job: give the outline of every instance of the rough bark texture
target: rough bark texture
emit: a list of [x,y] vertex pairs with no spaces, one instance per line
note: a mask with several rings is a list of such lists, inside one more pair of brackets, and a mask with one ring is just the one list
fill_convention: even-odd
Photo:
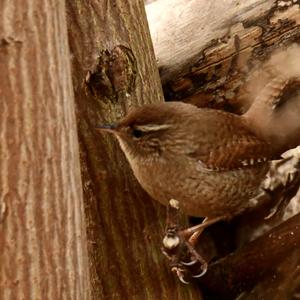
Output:
[[[208,2],[204,0],[195,1],[191,0],[158,0],[147,5],[146,10],[151,34],[163,82],[178,77],[179,73],[188,72],[191,65],[206,57],[211,60],[223,60],[232,54],[235,46],[231,37],[237,34],[242,34],[243,22],[250,18],[255,18],[261,16],[271,8],[273,3],[278,1],[270,0],[256,0],[240,1],[236,0],[220,1],[212,1]],[[211,51],[219,44],[226,55],[217,57],[217,52]],[[172,43],[172,51],[169,51],[170,47],[170,43]],[[245,32],[250,31],[245,28]]]
[[84,185],[85,208],[87,217],[88,243],[92,283],[93,299],[200,299],[200,292],[192,286],[182,286],[170,271],[160,250],[165,218],[165,209],[149,198],[137,183],[119,147],[113,137],[102,135],[95,130],[95,125],[104,122],[113,122],[123,115],[130,105],[139,105],[163,100],[161,87],[147,25],[143,0],[125,1],[121,0],[111,1],[77,1],[67,0],[67,14],[69,30],[69,40],[72,54],[73,72],[73,80],[77,105],[77,113],[81,153],[81,162]]
[[[294,266],[299,263],[300,259],[299,253],[300,239],[300,214],[298,214],[267,233],[248,244],[234,253],[216,262],[211,264],[207,273],[201,280],[205,287],[219,295],[227,296],[226,299],[232,299],[242,292],[251,289],[254,285],[259,283],[268,274],[268,278],[276,278],[277,270],[278,266],[288,269],[288,266]],[[288,276],[289,280],[277,279],[275,285],[271,282],[264,282],[265,288],[269,288],[268,293],[273,296],[266,299],[274,299],[277,292],[283,289],[281,296],[286,295],[280,299],[291,299],[296,293],[300,283],[300,277],[299,272],[293,271],[298,268],[290,268],[294,274],[294,278]],[[294,262],[288,259],[289,255],[294,255]],[[258,296],[265,295],[263,289]],[[282,287],[286,287],[285,291]]]
[[[258,61],[264,61],[271,53],[285,45],[299,40],[300,32],[299,26],[300,22],[300,10],[298,1],[257,0],[241,1],[237,0],[221,1],[213,1],[159,0],[147,5],[147,14],[155,51],[164,87],[165,99],[183,99],[189,97],[186,101],[195,102],[202,106],[223,107],[227,104],[234,107],[240,104],[235,101],[242,96],[238,92],[251,73]],[[172,51],[169,50],[172,43]]]
[[77,140],[73,93],[72,89],[64,1],[49,0],[45,1],[34,0],[30,1],[0,1],[0,161],[0,300],[29,299],[89,299],[88,269],[80,173],[78,144]]

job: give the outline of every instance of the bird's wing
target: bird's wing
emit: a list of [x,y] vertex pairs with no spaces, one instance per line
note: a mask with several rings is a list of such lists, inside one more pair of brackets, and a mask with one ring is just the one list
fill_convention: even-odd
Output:
[[269,158],[269,146],[265,143],[260,141],[254,137],[249,136],[238,140],[232,140],[227,143],[225,147],[219,147],[216,149],[212,149],[206,157],[200,158],[200,162],[204,163],[209,169],[221,170],[236,169],[258,164],[265,163]]
[[209,170],[221,171],[226,170],[238,169],[265,163],[270,159],[270,145],[257,137],[245,127],[241,126],[235,126],[232,130],[232,134],[227,134],[225,138],[222,134],[222,128],[218,128],[221,133],[212,141],[212,140],[208,143],[210,146],[205,146],[205,150],[203,150],[203,144],[190,153],[189,155],[198,161],[201,166]]

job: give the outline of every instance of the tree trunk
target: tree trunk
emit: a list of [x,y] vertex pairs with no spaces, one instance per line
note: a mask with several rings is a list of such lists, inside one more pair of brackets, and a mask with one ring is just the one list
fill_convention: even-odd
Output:
[[160,250],[165,218],[165,208],[149,198],[137,183],[132,174],[130,168],[113,137],[99,134],[95,129],[96,124],[107,122],[114,122],[127,111],[129,106],[161,101],[163,98],[142,0],[122,1],[75,1],[67,0],[67,14],[69,30],[69,38],[72,55],[74,88],[77,105],[77,113],[80,143],[81,163],[84,185],[85,208],[87,219],[88,242],[93,299],[200,299],[200,292],[191,285],[187,288],[181,284],[169,270],[168,266]]
[[68,48],[64,1],[11,1],[0,1],[0,134],[1,138],[0,153],[0,299],[6,300],[27,299],[89,299],[89,283],[85,228],[83,216],[82,190],[80,174],[78,146],[69,60],[70,56]]

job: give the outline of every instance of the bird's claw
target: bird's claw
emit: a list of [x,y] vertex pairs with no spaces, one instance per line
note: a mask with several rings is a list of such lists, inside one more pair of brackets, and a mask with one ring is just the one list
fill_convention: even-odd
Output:
[[[174,272],[182,283],[187,284],[190,282],[185,279],[186,274],[187,275],[191,278],[199,278],[205,275],[208,269],[208,264],[201,265],[202,272],[201,272],[198,274],[192,275],[189,270],[183,267],[181,267],[185,265],[181,263],[178,265],[174,266],[171,268],[172,272]],[[196,260],[192,260],[193,264],[197,263],[198,261]],[[186,265],[189,266],[191,265]]]
[[203,276],[204,276],[208,269],[208,264],[206,263],[203,264],[202,262],[196,259],[194,259],[189,262],[180,261],[180,264],[184,266],[189,267],[193,266],[198,263],[202,263],[201,267],[202,271],[203,272],[199,272],[201,273],[194,275],[190,275],[194,278],[199,278]]
[[180,265],[181,264],[185,266],[191,266],[195,265],[198,261],[199,260],[195,259],[193,260],[192,260],[189,262],[180,261]]
[[164,256],[167,257],[168,260],[172,260],[172,256],[167,253],[168,252],[164,250],[164,247],[161,247],[161,250]]
[[202,272],[198,274],[194,275],[191,276],[194,278],[199,278],[205,275],[208,269],[208,266],[209,265],[205,264],[201,266]]
[[181,282],[185,284],[189,284],[189,282],[184,279],[185,271],[185,270],[179,267],[172,267],[171,271],[175,273],[176,273],[177,276]]

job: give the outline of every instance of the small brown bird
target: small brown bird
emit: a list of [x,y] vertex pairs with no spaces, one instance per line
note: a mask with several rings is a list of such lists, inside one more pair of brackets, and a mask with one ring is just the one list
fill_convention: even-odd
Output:
[[[298,63],[295,63],[295,56],[299,60],[299,48],[293,45],[284,53],[276,54],[266,64],[266,68],[272,66],[276,76],[269,76],[269,82],[261,85],[247,112],[241,116],[221,111],[196,107],[192,105],[178,102],[172,102],[147,105],[133,109],[130,113],[117,123],[97,127],[115,135],[130,164],[135,176],[143,188],[156,200],[165,205],[171,204],[188,215],[204,217],[203,223],[183,231],[181,237],[187,240],[187,247],[194,258],[204,264],[202,275],[206,272],[207,264],[192,248],[204,228],[220,220],[229,219],[256,205],[255,197],[260,191],[260,186],[269,168],[269,161],[291,147],[298,145],[300,130],[298,119],[300,109],[299,84],[300,77]],[[177,247],[180,239],[175,235],[169,234],[163,242],[165,247],[171,250]],[[287,98],[292,98],[289,93],[283,98],[284,92],[291,82],[297,83],[293,101],[286,102]],[[181,270],[177,268],[176,272],[183,282]],[[287,55],[290,68],[285,68]]]
[[[199,261],[202,266],[202,273],[193,277],[203,276],[207,269],[207,263],[194,249],[197,240],[204,228],[220,220],[229,219],[236,215],[253,206],[253,198],[258,194],[260,185],[268,170],[271,153],[269,144],[255,135],[247,126],[247,119],[230,113],[209,109],[198,108],[192,105],[178,102],[163,103],[143,106],[133,110],[116,124],[99,126],[100,129],[113,133],[117,138],[130,164],[135,176],[143,188],[156,200],[167,206],[171,199],[173,204],[188,215],[206,217],[202,224],[187,229],[181,232],[180,237],[171,230],[162,241],[166,251],[172,251],[179,246],[180,241],[184,241],[192,256],[192,262]],[[185,282],[182,268],[177,266],[171,269],[177,273],[181,281]]]
[[113,133],[117,138],[123,151],[127,158],[137,179],[143,188],[155,199],[167,206],[170,199],[176,199],[179,203],[179,208],[188,215],[206,217],[210,219],[221,218],[230,218],[240,213],[252,205],[250,199],[256,196],[260,184],[268,169],[270,154],[270,146],[249,130],[244,119],[240,116],[216,110],[195,108],[195,106],[178,102],[170,102],[158,104],[147,105],[134,109],[118,123],[110,125],[100,126],[101,129]]

